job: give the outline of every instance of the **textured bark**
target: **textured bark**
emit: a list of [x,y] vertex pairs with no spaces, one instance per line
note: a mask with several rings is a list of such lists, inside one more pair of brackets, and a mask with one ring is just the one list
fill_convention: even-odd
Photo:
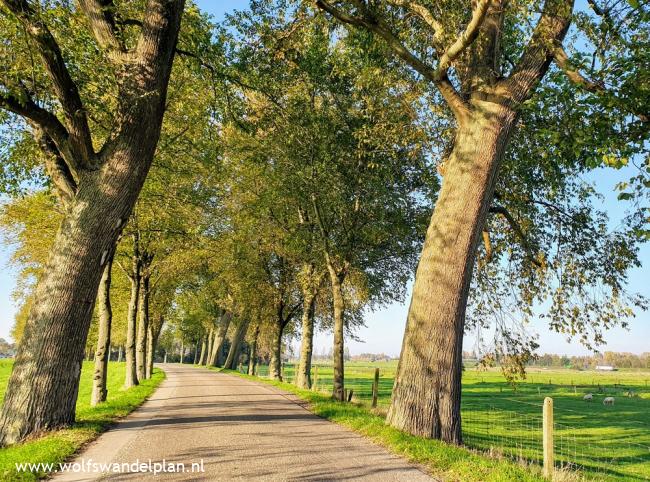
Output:
[[239,362],[239,356],[241,352],[242,344],[244,341],[249,324],[249,320],[242,320],[238,326],[233,336],[232,342],[226,360],[224,364],[224,368],[233,370],[236,369]]
[[333,390],[332,395],[335,400],[345,401],[344,364],[344,310],[345,310],[342,286],[344,275],[336,271],[330,262],[328,262],[328,271],[330,275],[330,280],[332,293],[334,322],[333,345]]
[[492,197],[498,168],[516,117],[513,111],[486,103],[458,133],[455,146],[446,165],[444,181],[427,233],[415,280],[402,351],[394,384],[392,401],[386,422],[399,429],[420,436],[437,438],[455,444],[461,443],[461,423],[460,414],[462,343],[466,305],[476,251]]
[[107,395],[106,382],[108,362],[110,357],[110,346],[112,315],[112,311],[110,297],[110,293],[112,262],[112,255],[105,267],[100,283],[98,294],[99,306],[98,304],[99,323],[97,347],[95,355],[95,362],[93,380],[93,386],[91,396],[91,405],[94,406],[106,400]]
[[180,347],[180,358],[179,362],[182,364],[184,363],[184,359],[185,349],[184,343],[182,340]]
[[259,322],[255,325],[255,329],[252,341],[250,345],[250,349],[248,367],[248,375],[254,376],[256,372],[257,360],[257,351],[258,341],[260,330],[260,326]]
[[15,443],[35,432],[66,426],[74,422],[82,357],[99,284],[108,257],[130,214],[149,170],[160,134],[169,78],[184,4],[183,0],[169,1],[148,0],[139,38],[127,68],[120,66],[118,105],[114,131],[99,153],[94,153],[83,104],[58,47],[41,18],[27,2],[4,2],[33,38],[57,97],[63,108],[65,125],[33,103],[23,102],[18,113],[39,124],[50,137],[68,168],[76,173],[73,198],[66,201],[66,213],[55,238],[49,257],[34,293],[34,302],[30,311],[8,385],[0,420],[0,445]]
[[226,336],[232,317],[231,313],[225,312],[221,317],[218,330],[215,330],[214,338],[210,360],[210,366],[217,366],[219,354],[226,338]]
[[137,368],[136,363],[136,339],[137,317],[141,288],[140,289],[141,280],[140,267],[136,249],[133,256],[132,263],[132,273],[130,277],[131,285],[131,292],[127,315],[127,328],[125,348],[125,359],[126,363],[124,388],[129,388],[138,384]]
[[310,389],[312,384],[311,377],[311,365],[313,349],[314,322],[315,308],[315,293],[309,289],[304,291],[303,296],[302,331],[301,349],[298,370],[296,380],[296,385],[301,388]]
[[136,367],[138,380],[142,380],[146,378],[146,360],[147,338],[149,322],[149,274],[144,274],[142,278],[140,298],[139,319],[137,334],[136,349]]
[[120,345],[118,348],[118,356],[117,360],[118,362],[122,362],[123,354],[123,347]]

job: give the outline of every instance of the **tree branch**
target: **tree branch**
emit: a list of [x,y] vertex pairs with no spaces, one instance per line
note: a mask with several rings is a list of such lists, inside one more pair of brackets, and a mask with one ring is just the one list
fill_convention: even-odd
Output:
[[537,259],[530,243],[519,224],[506,208],[502,206],[492,206],[489,210],[490,213],[499,214],[503,216],[506,220],[522,243],[522,245],[528,253],[531,262],[540,268],[544,266]]
[[46,25],[27,0],[2,0],[3,4],[9,9],[24,26],[27,33],[36,44],[39,53],[44,63],[45,69],[52,81],[55,93],[62,107],[69,135],[70,147],[78,167],[90,169],[94,167],[95,157],[90,130],[77,86],[71,77],[65,63],[59,46]]
[[39,126],[33,124],[33,135],[45,155],[45,166],[49,176],[52,180],[56,193],[64,208],[68,209],[77,192],[77,184],[72,173],[64,159],[62,157],[55,144],[48,134]]
[[89,20],[90,26],[94,36],[101,48],[109,52],[109,57],[126,53],[126,50],[123,44],[116,34],[116,21],[113,12],[116,9],[112,0],[78,0],[81,9]]

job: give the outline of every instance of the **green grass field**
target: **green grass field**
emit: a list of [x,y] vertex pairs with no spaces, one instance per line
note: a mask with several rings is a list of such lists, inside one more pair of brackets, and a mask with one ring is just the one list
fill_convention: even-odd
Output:
[[[35,480],[47,475],[43,473],[16,472],[15,463],[61,463],[79,450],[82,446],[95,438],[117,419],[126,415],[139,406],[151,394],[164,378],[164,372],[155,368],[152,378],[144,381],[138,386],[128,390],[123,390],[125,363],[110,362],[107,381],[108,401],[96,407],[90,407],[93,363],[84,361],[81,377],[77,407],[77,422],[72,428],[58,431],[28,442],[0,450],[0,481],[22,481]],[[0,360],[0,401],[3,399],[12,365],[12,360]]]
[[[527,379],[518,383],[514,387],[506,382],[499,369],[478,372],[475,368],[467,368],[463,375],[463,397],[462,408],[464,441],[468,446],[522,460],[537,462],[542,460],[542,404],[545,397],[553,397],[554,405],[556,466],[568,472],[577,472],[586,479],[619,481],[650,480],[650,371],[632,371],[602,372],[562,369],[529,368]],[[396,362],[367,363],[351,362],[346,365],[346,388],[354,390],[354,399],[362,405],[369,405],[375,366],[380,368],[379,411],[385,410],[389,404]],[[332,366],[317,364],[317,389],[326,392],[332,388]],[[292,381],[294,365],[288,363],[285,367],[285,381]],[[615,406],[604,406],[602,402],[607,395],[615,397]],[[583,400],[585,393],[593,393],[594,399],[591,403]],[[264,375],[268,367],[260,367],[260,375]],[[625,396],[630,389],[635,393],[633,397]]]

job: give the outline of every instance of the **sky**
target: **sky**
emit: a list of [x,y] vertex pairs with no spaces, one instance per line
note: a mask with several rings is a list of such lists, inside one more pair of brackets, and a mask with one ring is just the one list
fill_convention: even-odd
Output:
[[[348,340],[347,344],[352,354],[382,352],[392,356],[399,356],[410,296],[410,286],[405,303],[401,304],[395,303],[374,312],[368,313],[365,318],[366,326],[357,330],[355,334],[360,341]],[[629,322],[629,329],[616,328],[607,332],[605,336],[607,343],[601,350],[638,353],[650,352],[650,313],[642,312]],[[11,252],[7,246],[0,245],[0,337],[8,339],[16,310],[11,294],[15,284],[16,273],[6,265]],[[614,188],[617,182],[630,178],[630,172],[625,170],[617,172],[610,169],[597,171],[588,180],[596,185],[599,192],[604,195],[604,199],[599,207],[607,211],[614,223],[624,215],[625,204],[617,200]],[[539,353],[554,353],[572,355],[589,354],[588,350],[576,342],[567,341],[564,336],[550,332],[545,324],[535,320],[528,330],[539,335]],[[645,243],[639,254],[642,267],[632,270],[629,277],[629,291],[637,292],[650,298],[650,277],[647,270],[650,265],[650,243]],[[246,8],[248,0],[197,0],[199,7],[213,15],[215,21],[221,21],[225,13],[238,9]],[[327,333],[317,333],[314,342],[316,353],[327,352],[332,345],[332,336]],[[472,350],[476,336],[470,333],[465,336],[465,350]]]

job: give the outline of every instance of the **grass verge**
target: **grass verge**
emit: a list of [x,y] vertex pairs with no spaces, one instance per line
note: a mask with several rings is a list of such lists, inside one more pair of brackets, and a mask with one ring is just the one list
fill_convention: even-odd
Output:
[[446,481],[481,482],[498,482],[513,481],[540,482],[546,480],[542,477],[538,467],[525,467],[509,460],[489,457],[462,447],[451,446],[442,442],[409,435],[387,425],[382,415],[362,406],[351,403],[334,402],[327,394],[300,389],[291,384],[247,375],[234,371],[223,372],[271,385],[296,395],[307,402],[310,411],[319,416],[348,428],[365,436],[394,453],[422,466],[435,478]]
[[[16,464],[30,463],[35,464],[54,464],[55,468],[80,450],[83,446],[96,438],[118,419],[127,415],[144,402],[165,378],[164,372],[155,368],[152,378],[141,382],[138,386],[125,391],[121,388],[123,383],[125,364],[114,362],[109,364],[107,384],[108,398],[106,402],[95,407],[90,406],[93,366],[92,362],[85,362],[82,369],[79,393],[77,404],[77,422],[70,428],[56,431],[24,443],[0,449],[0,481],[31,481],[43,478],[50,474],[40,466],[37,470],[26,472],[17,472]],[[11,371],[11,361],[3,359],[0,363],[0,398],[4,397],[8,377]]]

